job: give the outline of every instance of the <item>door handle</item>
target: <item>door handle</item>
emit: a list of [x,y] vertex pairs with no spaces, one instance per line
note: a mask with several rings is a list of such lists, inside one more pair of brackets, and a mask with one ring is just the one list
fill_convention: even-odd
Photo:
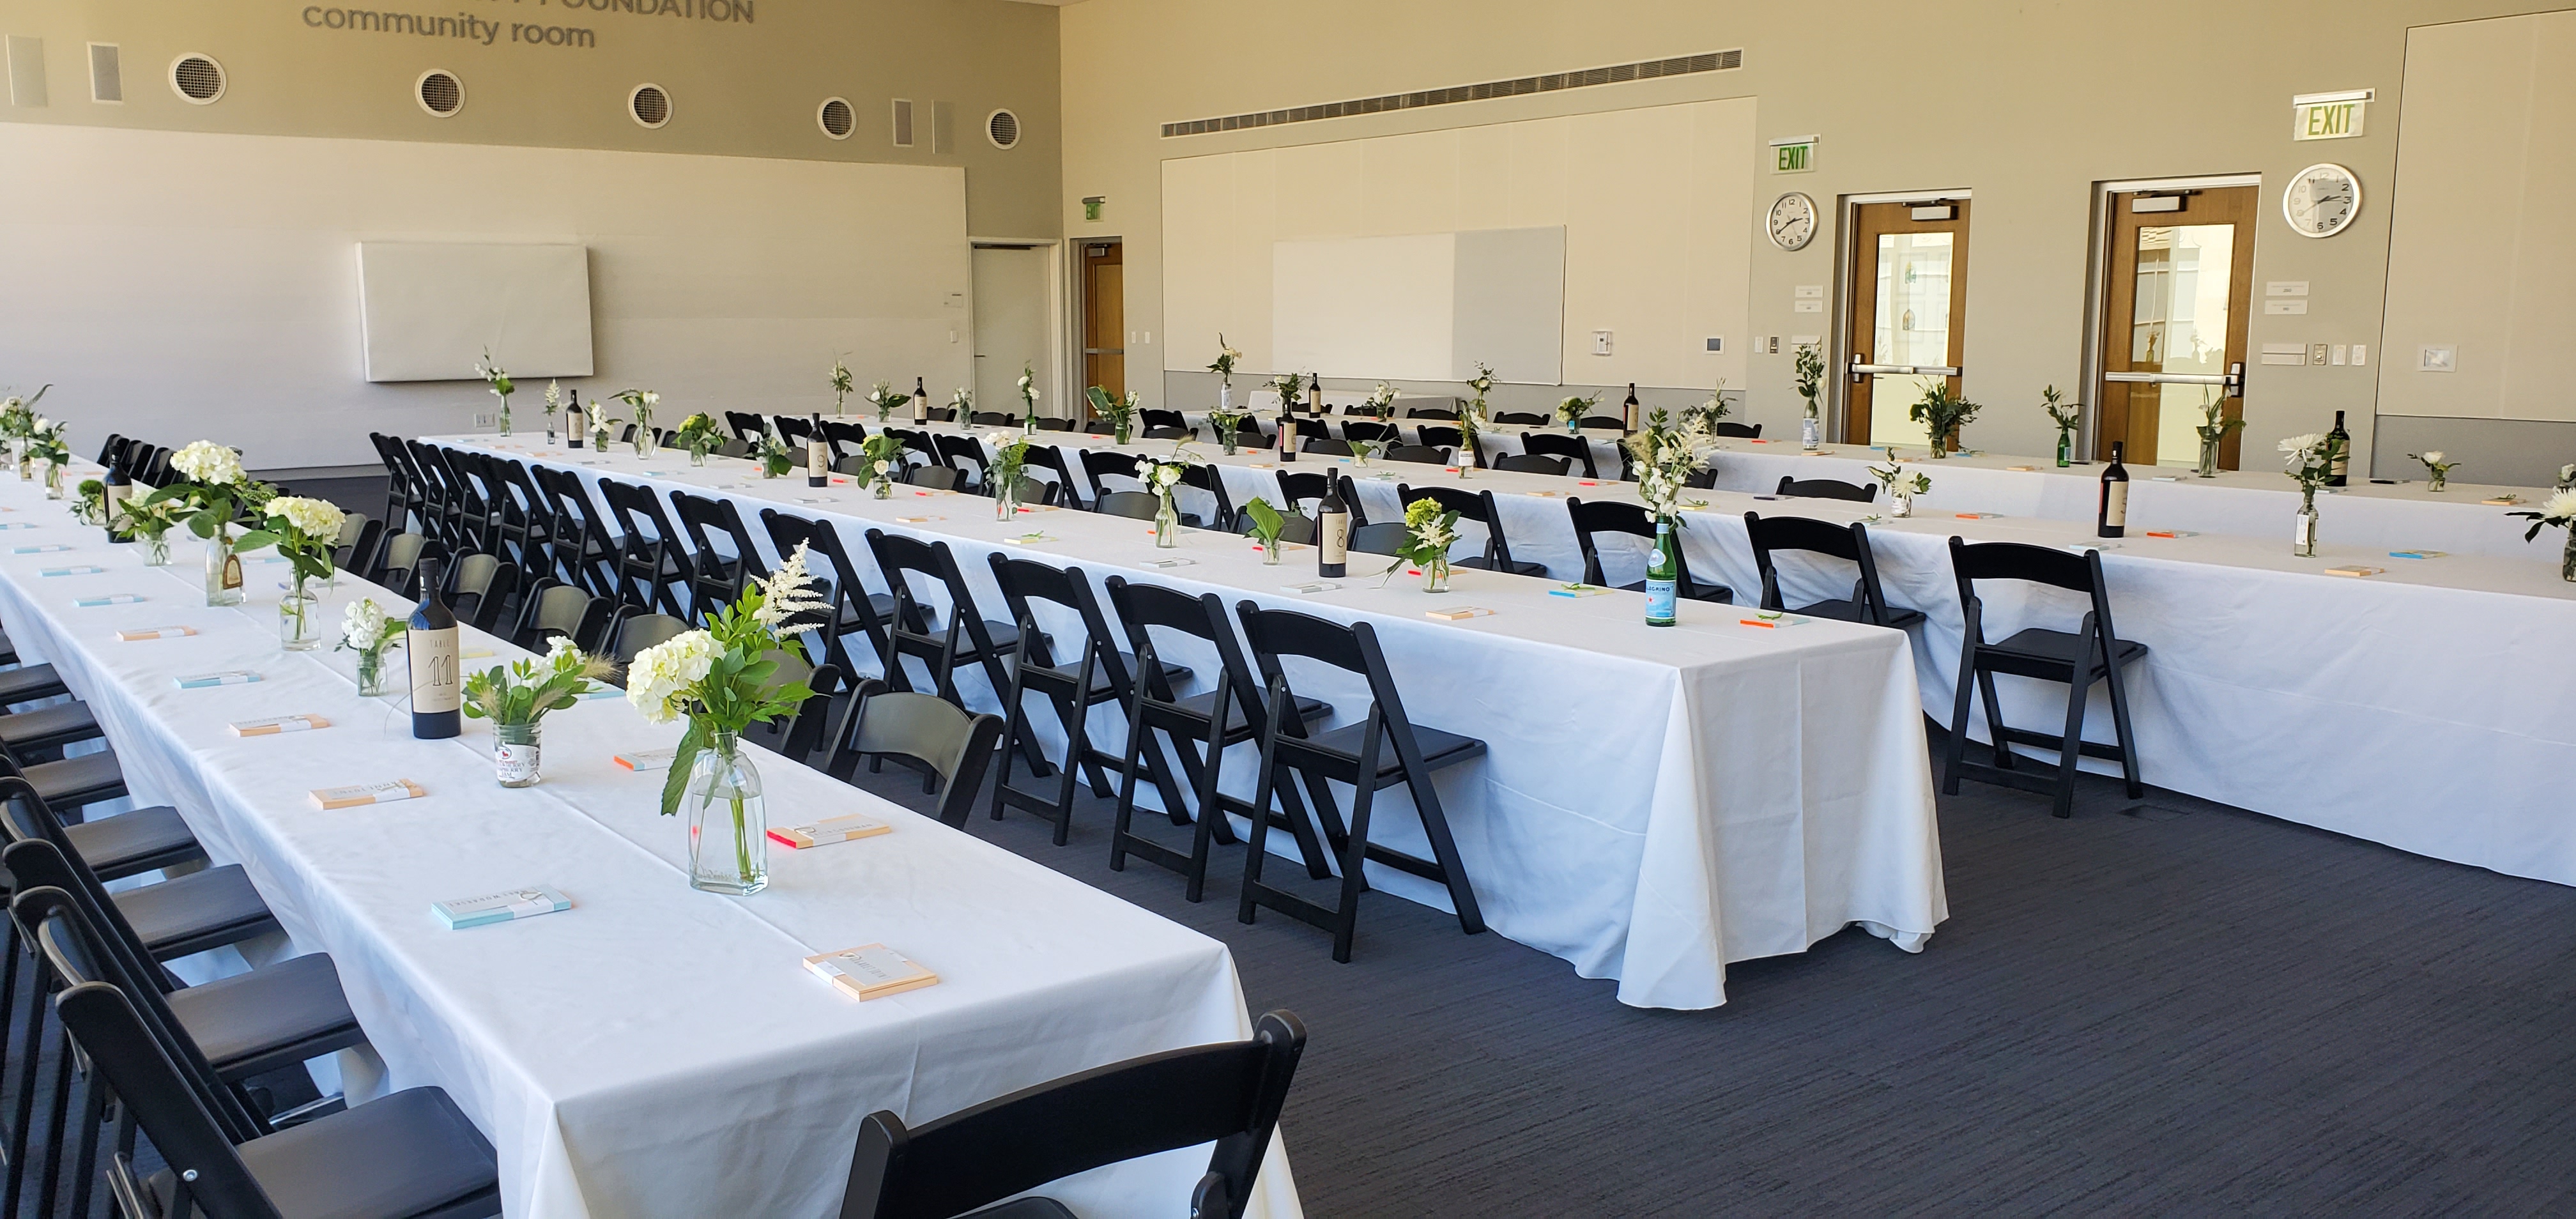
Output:
[[1857,384],[1866,377],[1874,375],[1924,375],[1946,377],[1960,376],[1960,368],[1953,366],[1933,366],[1882,364],[1865,363],[1859,355],[1855,354],[1850,361],[1849,372],[1853,383]]
[[2242,397],[2245,366],[2242,362],[2235,362],[2224,375],[2200,374],[2173,374],[2149,372],[2105,372],[2104,379],[2109,382],[2137,384],[2219,386],[2226,390],[2224,397]]

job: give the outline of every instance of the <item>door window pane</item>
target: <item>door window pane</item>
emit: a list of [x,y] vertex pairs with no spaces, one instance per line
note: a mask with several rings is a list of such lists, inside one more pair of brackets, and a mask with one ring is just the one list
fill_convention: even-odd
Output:
[[[1949,366],[1953,233],[1891,233],[1878,236],[1872,363]],[[1928,431],[1909,417],[1910,408],[1939,377],[1879,376],[1872,390],[1870,434],[1873,444],[1929,448]]]
[[[2234,225],[2186,225],[2139,228],[2130,361],[2131,370],[2215,376],[2226,372],[2233,261]],[[2195,465],[2203,404],[2216,400],[2217,387],[2136,385],[2131,388],[2131,410],[2157,409],[2157,465]]]

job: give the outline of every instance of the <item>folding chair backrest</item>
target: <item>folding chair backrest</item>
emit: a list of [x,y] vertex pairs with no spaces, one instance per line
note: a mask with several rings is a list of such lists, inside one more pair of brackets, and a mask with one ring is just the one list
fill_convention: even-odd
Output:
[[1437,503],[1443,511],[1457,511],[1462,519],[1491,526],[1493,515],[1493,504],[1489,493],[1439,485],[1429,485],[1417,488],[1399,481],[1397,499],[1400,504],[1409,505],[1419,499],[1430,499]]
[[2106,645],[2116,638],[2099,550],[2088,550],[2081,556],[2053,548],[2019,543],[1968,543],[1954,535],[1949,543],[1962,606],[1977,602],[1974,584],[1980,580],[2016,580],[2054,587],[2088,596],[2093,606],[2090,614]]
[[1379,442],[1399,435],[1394,425],[1369,421],[1353,420],[1342,423],[1342,437],[1346,442],[1359,441]]
[[1167,427],[1187,429],[1189,426],[1183,413],[1177,410],[1154,408],[1142,409],[1139,420],[1147,428]]
[[1353,525],[1347,539],[1347,549],[1352,552],[1391,556],[1397,555],[1409,538],[1409,530],[1401,522],[1380,522]]
[[1216,466],[1200,463],[1185,467],[1180,484],[1196,488],[1212,495],[1217,507],[1216,515],[1208,524],[1213,528],[1224,528],[1233,518],[1235,511]]
[[1720,437],[1737,438],[1758,438],[1761,433],[1762,424],[1749,425],[1726,421],[1720,421],[1712,425],[1713,434]]
[[1421,445],[1462,451],[1465,447],[1463,429],[1452,426],[1434,426],[1426,425],[1418,429],[1417,435]]
[[1826,479],[1801,480],[1788,476],[1782,476],[1774,494],[1785,497],[1832,499],[1866,503],[1874,501],[1878,488],[1877,484],[1861,485]]
[[[1237,717],[1258,731],[1266,720],[1259,681],[1255,677],[1225,611],[1223,599],[1212,593],[1193,597],[1156,585],[1133,583],[1113,574],[1104,581],[1134,654],[1142,657],[1150,646],[1160,655],[1169,654],[1153,641],[1152,628],[1174,630],[1213,646],[1234,696]],[[1172,701],[1174,693],[1159,670],[1147,680],[1147,692],[1159,700]]]
[[962,472],[950,466],[934,465],[914,467],[905,472],[903,480],[907,484],[935,490],[952,491],[957,490],[962,486],[964,479]]
[[[1011,557],[998,550],[988,553],[988,562],[1008,609],[1010,621],[1021,624],[1035,623],[1032,600],[1050,603],[1081,617],[1088,643],[1113,653],[1088,577],[1079,567],[1058,568],[1032,560]],[[1032,664],[1053,667],[1058,663],[1048,639],[1035,631],[1024,631],[1021,637]],[[1124,688],[1123,676],[1114,680],[1116,688]]]
[[[1407,741],[1411,728],[1372,625],[1365,621],[1344,624],[1293,611],[1268,609],[1246,599],[1236,605],[1244,636],[1266,688],[1274,683],[1286,686],[1282,656],[1300,656],[1361,676],[1368,682],[1373,702],[1368,715],[1378,722],[1404,724]],[[1292,722],[1297,715],[1293,698],[1283,704]]]
[[614,657],[621,664],[630,663],[640,651],[665,641],[688,630],[687,624],[669,614],[630,614],[619,623]]
[[[736,590],[755,577],[765,577],[768,573],[753,544],[746,525],[731,500],[697,495],[676,490],[671,493],[672,504],[704,570],[714,572],[723,558],[723,550],[732,549],[737,565]],[[708,534],[710,528],[721,534],[725,545],[719,548]]]
[[982,442],[977,437],[936,433],[931,436],[934,447],[940,456],[941,464],[963,472],[960,462],[970,463],[980,479],[987,460]]
[[1562,456],[1583,469],[1586,477],[1598,478],[1599,474],[1589,441],[1578,436],[1541,432],[1525,432],[1521,434],[1525,453]]
[[1080,459],[1096,491],[1104,495],[1112,489],[1101,479],[1110,474],[1141,482],[1138,472],[1138,456],[1131,454],[1084,449],[1080,453]]
[[1144,520],[1154,519],[1160,511],[1160,498],[1141,491],[1112,490],[1103,492],[1095,502],[1094,509],[1098,513]]
[[1059,447],[1050,445],[1030,445],[1024,453],[1024,469],[1043,469],[1051,471],[1056,475],[1057,499],[1053,502],[1078,509],[1087,507],[1078,490],[1079,486]]
[[1409,419],[1437,419],[1456,420],[1459,414],[1455,409],[1435,407],[1416,407],[1407,409],[1405,417]]
[[1562,476],[1568,475],[1572,465],[1571,459],[1559,455],[1537,454],[1509,454],[1496,457],[1493,461],[1493,468],[1503,471],[1534,473]]
[[1283,471],[1275,474],[1282,500],[1290,505],[1301,506],[1309,500],[1319,502],[1326,496],[1333,475],[1329,473],[1295,473]]
[[935,695],[890,690],[881,682],[862,683],[848,711],[854,723],[836,738],[835,754],[879,755],[891,754],[914,759],[931,767],[941,777],[938,818],[951,826],[962,826],[971,810],[1004,727],[996,716],[970,713]]
[[283,1219],[278,1208],[266,1195],[208,1109],[194,1097],[188,1083],[139,1018],[132,1004],[114,986],[89,982],[56,995],[55,1005],[73,1039],[126,1104],[165,1162],[182,1177],[178,1199],[218,1219]]
[[823,424],[823,435],[827,442],[832,458],[836,461],[846,456],[855,455],[866,439],[867,429],[860,422],[830,419],[824,419]]
[[584,589],[547,579],[539,584],[526,600],[518,630],[512,633],[526,645],[543,651],[545,637],[557,635],[571,637],[579,647],[592,648],[596,642],[586,636],[585,630],[595,630],[594,605],[602,601]]
[[509,588],[515,584],[516,566],[489,554],[470,552],[461,555],[448,570],[446,595],[458,619],[488,632],[496,624]]
[[[1569,514],[1584,562],[1584,582],[1602,584],[1605,579],[1594,540],[1596,533],[1622,533],[1650,540],[1656,536],[1656,520],[1640,505],[1614,501],[1587,501],[1570,497],[1568,501]],[[1687,560],[1681,547],[1676,545],[1673,552],[1681,587],[1691,588]]]
[[735,437],[746,442],[756,441],[766,435],[768,420],[759,414],[726,410],[725,416],[729,429]]
[[387,542],[381,572],[386,587],[405,597],[418,597],[417,573],[423,560],[441,558],[445,552],[443,544],[426,534],[404,533],[393,535]]
[[[770,509],[762,509],[761,518],[774,547],[781,556],[792,554],[800,544],[808,548],[808,571],[830,582],[833,605],[826,620],[808,627],[800,620],[791,621],[788,628],[799,631],[821,628],[826,652],[845,674],[854,679],[858,671],[838,636],[844,612],[856,618],[882,663],[887,643],[884,623],[878,615],[867,590],[835,527]],[[826,566],[817,569],[817,556]]]
[[782,414],[773,417],[772,423],[782,440],[792,446],[801,446],[809,442],[814,431],[808,417]]

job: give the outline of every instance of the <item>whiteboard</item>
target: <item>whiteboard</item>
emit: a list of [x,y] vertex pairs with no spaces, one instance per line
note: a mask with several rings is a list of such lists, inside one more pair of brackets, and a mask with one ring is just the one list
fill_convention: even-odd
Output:
[[1276,242],[1272,250],[1272,362],[1275,369],[1357,379],[1459,381],[1472,377],[1479,362],[1492,366],[1501,382],[1555,385],[1561,380],[1566,244],[1563,226]]
[[365,379],[369,382],[471,380],[485,351],[515,378],[589,376],[594,372],[587,247],[577,244],[535,243],[502,244],[358,242]]

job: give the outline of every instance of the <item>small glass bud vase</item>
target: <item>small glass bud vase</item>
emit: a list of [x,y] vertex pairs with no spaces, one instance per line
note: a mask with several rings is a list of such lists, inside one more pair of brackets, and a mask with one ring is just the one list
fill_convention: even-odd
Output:
[[1160,495],[1154,522],[1155,547],[1168,549],[1177,547],[1180,528],[1179,516],[1172,495],[1167,490]]
[[2197,477],[2205,479],[2215,479],[2219,475],[2220,445],[2218,441],[2204,438],[2200,444]]
[[761,780],[738,736],[716,731],[710,744],[694,758],[682,801],[689,819],[689,847],[692,888],[737,896],[756,893],[768,885],[765,809]]
[[494,729],[494,756],[496,779],[501,787],[522,788],[536,785],[540,780],[541,740],[541,721],[515,724],[495,724]]
[[166,533],[141,536],[140,541],[147,566],[157,567],[169,565],[170,560],[170,543]]
[[693,467],[702,467],[706,464],[707,456],[707,451],[693,445],[688,448],[690,462]]
[[[45,474],[46,498],[50,500],[60,500],[64,498],[63,475],[63,465],[48,461]],[[2437,481],[2436,490],[2440,489]]]
[[388,692],[386,656],[384,649],[359,651],[357,667],[357,692],[362,697],[380,697]]
[[892,498],[894,482],[889,478],[880,477],[871,484],[873,498],[881,500]]
[[635,455],[640,459],[650,458],[655,448],[655,438],[649,425],[639,423],[636,427],[634,442],[633,441]]
[[318,599],[310,593],[300,577],[279,603],[279,628],[281,644],[286,651],[308,651],[318,647],[322,640],[319,628]]
[[[1813,452],[1818,450],[1821,442],[1820,431],[1820,420],[1812,413],[1805,416],[1801,422],[1801,451]],[[2061,437],[2061,450],[2063,445]]]
[[1433,558],[1422,565],[1423,589],[1426,593],[1440,594],[1450,591],[1451,565],[1447,557]]
[[1114,443],[1119,446],[1124,446],[1131,443],[1132,429],[1132,421],[1123,419],[1116,422],[1114,428]]
[[2576,528],[2571,528],[2562,558],[2562,580],[2576,584]]
[[209,540],[205,555],[205,590],[208,606],[226,606],[242,604],[245,597],[242,567],[226,528],[219,526],[217,534]]
[[497,434],[501,437],[509,437],[512,433],[512,420],[511,411],[505,398],[497,417]]
[[1015,518],[1018,506],[1014,488],[1000,488],[996,494],[996,521],[1009,522]]
[[[1262,564],[1266,566],[1278,566],[1281,562],[1281,554],[1285,546],[1284,539],[1272,538],[1261,541]],[[2571,554],[2576,554],[2576,544],[2571,544]]]
[[604,455],[607,451],[611,440],[611,435],[607,427],[592,429],[590,436],[592,449]]
[[2315,506],[2315,489],[2303,487],[2303,501],[2296,517],[2294,536],[2294,556],[2303,558],[2316,557],[2319,514]]
[[[2447,469],[2433,468],[2429,470],[2428,491],[2436,493],[2445,492],[2447,483]],[[60,498],[58,486],[49,486],[49,498]]]

